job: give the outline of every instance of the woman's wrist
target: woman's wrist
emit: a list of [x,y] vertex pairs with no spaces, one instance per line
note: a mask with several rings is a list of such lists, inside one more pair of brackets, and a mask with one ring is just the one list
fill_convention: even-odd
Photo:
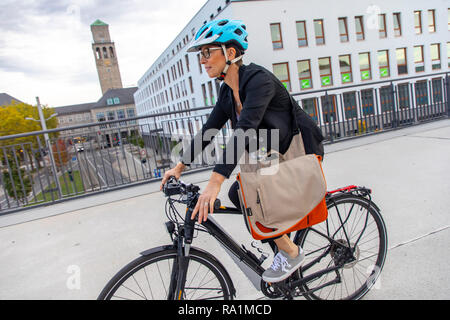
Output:
[[212,172],[209,182],[212,183],[220,185],[218,186],[222,185],[222,184],[226,178],[222,175],[216,172]]
[[180,170],[181,172],[184,171],[185,167],[187,166],[181,162],[178,162],[176,166],[176,169]]

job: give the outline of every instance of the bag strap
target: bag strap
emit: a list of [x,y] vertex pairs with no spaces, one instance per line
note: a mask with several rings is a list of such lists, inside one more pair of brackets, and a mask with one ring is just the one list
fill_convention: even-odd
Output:
[[296,106],[298,106],[298,104],[291,94],[289,92],[288,94],[289,96],[291,101],[291,105],[292,107],[291,111],[293,118],[293,135],[300,133],[300,129],[297,122],[296,117]]

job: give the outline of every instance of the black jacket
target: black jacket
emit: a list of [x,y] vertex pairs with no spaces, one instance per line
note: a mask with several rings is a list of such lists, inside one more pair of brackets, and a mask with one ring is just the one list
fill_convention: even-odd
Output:
[[[213,171],[219,173],[228,178],[236,166],[243,152],[243,148],[237,148],[236,130],[241,129],[245,131],[249,129],[267,129],[269,133],[267,141],[262,142],[271,150],[270,137],[270,129],[279,129],[279,148],[273,148],[284,154],[288,149],[294,133],[297,128],[297,124],[294,119],[301,119],[299,126],[303,136],[312,141],[308,142],[304,138],[306,153],[316,153],[317,144],[324,139],[319,129],[315,123],[293,100],[281,82],[269,71],[261,66],[253,64],[244,65],[239,68],[239,95],[243,106],[238,122],[236,112],[232,89],[224,82],[220,90],[218,100],[209,117],[202,129],[191,142],[191,146],[183,156],[183,163],[188,164],[194,160],[199,151],[194,148],[195,140],[199,146],[201,140],[202,152],[212,139],[208,141],[202,141],[204,133],[209,129],[221,129],[230,118],[234,132],[223,152],[221,158],[215,166]],[[224,159],[228,160],[226,151],[234,148],[233,160],[226,164]],[[250,141],[246,140],[246,149]],[[302,127],[309,131],[304,133]]]

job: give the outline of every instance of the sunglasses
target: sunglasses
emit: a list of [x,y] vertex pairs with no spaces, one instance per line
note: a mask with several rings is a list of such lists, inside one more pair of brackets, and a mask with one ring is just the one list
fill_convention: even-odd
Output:
[[222,48],[220,47],[210,47],[212,48],[207,48],[200,51],[201,56],[205,58],[205,59],[209,59],[211,55],[211,51],[218,50],[222,50]]

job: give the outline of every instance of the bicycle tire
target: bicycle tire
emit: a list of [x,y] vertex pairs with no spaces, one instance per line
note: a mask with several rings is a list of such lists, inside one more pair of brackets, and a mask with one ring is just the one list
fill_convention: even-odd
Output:
[[[338,271],[342,282],[328,286],[313,292],[311,290],[333,279],[327,279],[333,272],[302,286],[302,292],[310,292],[304,295],[307,299],[318,300],[338,299],[349,300],[361,299],[375,284],[383,268],[387,252],[387,233],[385,224],[377,206],[370,202],[364,197],[347,194],[333,197],[327,204],[329,214],[326,221],[304,230],[299,231],[297,244],[301,245],[309,259],[316,257],[327,250],[331,250],[321,261],[317,269],[312,268],[306,272],[299,268],[298,276],[303,277],[316,271],[336,265],[337,252],[335,246],[334,252],[331,242],[326,238],[315,233],[312,229],[320,230],[330,236],[343,224],[336,222],[337,213],[343,214],[349,207],[351,211],[342,217],[346,229],[350,234],[348,235],[351,244],[360,237],[355,254],[358,258],[350,263],[345,264]],[[342,230],[334,236],[335,240],[349,244]],[[357,232],[360,224],[365,222],[366,228],[360,230],[365,232],[360,236]],[[374,241],[368,244],[369,240],[365,239],[364,235],[372,237]],[[367,223],[364,217],[364,208],[368,212]],[[351,216],[355,207],[361,214],[356,213]],[[353,277],[353,284],[346,280]],[[374,262],[368,265],[362,261]],[[374,245],[374,250],[367,245]],[[316,241],[324,243],[317,245]],[[356,280],[361,282],[358,286]],[[364,282],[359,280],[364,277]]]
[[[177,256],[177,250],[174,248],[154,252],[147,255],[141,256],[132,261],[120,270],[107,284],[100,294],[97,300],[109,300],[113,299],[130,300],[166,300],[169,295],[168,289],[170,284],[171,268]],[[211,290],[210,292],[217,292],[218,296],[216,298],[227,300],[233,299],[234,288],[228,274],[222,265],[216,260],[212,258],[206,253],[192,248],[189,255],[190,259],[186,280],[186,287],[183,296],[178,298],[189,299],[193,298],[204,299],[212,299],[215,297],[207,296],[204,290]],[[161,289],[161,284],[157,285],[152,288],[150,283],[152,277],[159,278],[162,282],[163,294],[155,294],[154,289]],[[193,286],[196,275],[203,276],[200,278],[200,284],[207,284],[208,288],[192,287]],[[207,268],[207,272],[204,276],[198,273]],[[130,294],[129,299],[123,296],[125,293]],[[211,278],[210,272],[215,279]]]

